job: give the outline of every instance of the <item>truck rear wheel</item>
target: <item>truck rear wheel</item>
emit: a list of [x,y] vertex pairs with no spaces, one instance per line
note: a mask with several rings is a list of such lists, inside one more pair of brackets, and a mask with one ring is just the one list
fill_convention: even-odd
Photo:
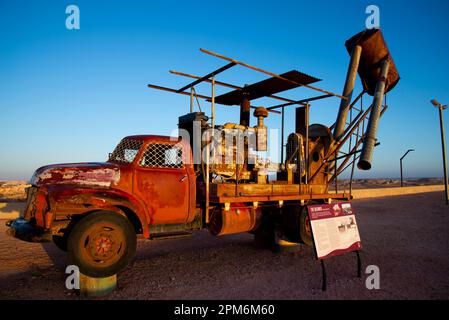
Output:
[[308,216],[307,208],[305,205],[302,210],[300,215],[300,219],[299,228],[301,241],[308,246],[313,246],[313,241],[312,234],[309,217]]
[[78,266],[82,274],[92,277],[107,277],[115,274],[124,269],[135,255],[136,245],[136,235],[133,227],[128,219],[116,213],[107,211],[100,211],[88,215],[76,223],[69,235],[68,240],[68,257],[71,264]]

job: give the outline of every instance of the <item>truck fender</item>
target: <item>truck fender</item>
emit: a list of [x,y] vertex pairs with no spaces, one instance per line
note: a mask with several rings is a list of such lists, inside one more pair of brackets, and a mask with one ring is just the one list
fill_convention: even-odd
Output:
[[66,212],[69,214],[80,214],[100,210],[105,210],[114,211],[119,213],[123,213],[122,208],[126,208],[132,211],[138,218],[142,226],[142,231],[145,238],[149,238],[149,214],[144,205],[141,204],[140,201],[133,196],[120,190],[79,188],[57,188],[57,190],[49,190],[49,196],[51,212],[60,214]]

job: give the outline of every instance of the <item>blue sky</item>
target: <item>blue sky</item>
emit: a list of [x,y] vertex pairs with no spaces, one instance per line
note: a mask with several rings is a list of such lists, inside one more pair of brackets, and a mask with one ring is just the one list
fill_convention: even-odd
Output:
[[[338,93],[342,91],[349,57],[344,47],[344,40],[365,28],[365,8],[372,3],[380,7],[381,26],[402,79],[398,86],[388,96],[389,110],[381,120],[378,137],[382,145],[376,149],[372,171],[356,173],[356,177],[399,177],[399,157],[409,148],[417,149],[405,159],[405,176],[410,177],[430,177],[443,175],[437,111],[428,101],[435,97],[443,103],[449,103],[448,62],[449,1],[413,1],[189,1],[10,1],[0,0],[0,179],[28,179],[37,167],[51,163],[91,161],[104,161],[121,137],[132,134],[169,134],[176,127],[178,116],[188,112],[189,98],[148,89],[145,84],[152,83],[178,88],[189,80],[168,74],[169,69],[199,74],[204,74],[224,64],[221,60],[200,53],[198,49],[203,47],[278,73],[296,69],[324,79],[318,86]],[[335,121],[339,99],[329,99],[313,105],[310,121],[330,125]],[[262,74],[236,67],[217,79],[241,85],[267,78]],[[65,7],[70,4],[78,5],[81,12],[81,30],[67,30]],[[238,121],[238,107],[217,106],[218,122]],[[312,90],[301,88],[287,93],[288,97],[301,98],[316,95]],[[294,107],[287,111],[286,133],[293,131]],[[280,116],[272,115],[266,123],[270,128],[280,127]],[[197,87],[199,93],[210,94],[210,86]],[[203,101],[202,108],[208,111],[210,107]],[[266,99],[257,103],[269,105]]]

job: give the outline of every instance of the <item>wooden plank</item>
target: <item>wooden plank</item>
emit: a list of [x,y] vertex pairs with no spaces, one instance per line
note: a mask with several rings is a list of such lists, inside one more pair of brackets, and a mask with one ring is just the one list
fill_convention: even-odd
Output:
[[281,184],[277,183],[265,184],[239,184],[236,189],[236,184],[224,183],[219,184],[211,184],[210,195],[212,197],[226,197],[230,196],[235,197],[260,196],[287,195],[310,194],[322,194],[326,192],[326,185],[301,185],[301,193],[298,184]]
[[295,194],[299,194],[299,185],[290,184],[284,185],[280,185],[274,184],[273,187],[273,195],[278,195]]
[[350,194],[320,194],[286,195],[262,196],[238,196],[240,197],[224,196],[215,198],[211,198],[211,202],[218,203],[223,203],[246,202],[260,202],[283,201],[291,201],[298,200],[296,201],[305,200],[313,200],[315,199],[320,200],[325,199],[346,200],[350,200],[351,198]]

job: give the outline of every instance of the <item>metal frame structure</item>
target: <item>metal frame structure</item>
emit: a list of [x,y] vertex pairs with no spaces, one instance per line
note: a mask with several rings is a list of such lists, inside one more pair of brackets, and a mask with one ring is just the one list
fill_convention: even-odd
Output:
[[[354,175],[355,163],[360,157],[360,147],[366,139],[373,137],[373,132],[368,137],[365,121],[373,110],[380,113],[378,117],[382,116],[388,105],[382,105],[382,99],[378,99],[370,106],[364,110],[362,99],[366,92],[364,89],[352,102],[351,97],[361,53],[361,49],[354,49],[352,55],[344,91],[341,95],[304,83],[299,82],[286,77],[248,64],[205,49],[200,49],[201,52],[218,58],[227,61],[227,64],[203,76],[200,76],[173,70],[168,70],[172,74],[196,80],[178,89],[173,89],[152,84],[148,84],[149,88],[190,96],[190,111],[193,112],[193,99],[203,99],[211,103],[211,124],[214,129],[215,109],[215,104],[224,104],[215,95],[215,86],[221,86],[242,92],[241,113],[242,118],[243,109],[254,108],[258,106],[251,105],[249,99],[245,99],[245,91],[247,87],[243,87],[216,80],[217,76],[223,72],[232,68],[237,65],[269,75],[273,78],[290,85],[294,88],[301,86],[324,94],[298,100],[289,99],[275,94],[268,94],[260,96],[285,102],[284,103],[267,107],[268,112],[281,115],[281,164],[284,160],[284,144],[285,134],[284,122],[285,108],[289,106],[302,106],[306,109],[305,144],[305,150],[308,150],[309,136],[309,118],[311,102],[334,97],[341,100],[340,108],[350,115],[349,122],[339,123],[340,117],[329,129],[334,130],[338,125],[343,132],[334,142],[330,152],[325,155],[321,165],[316,171],[305,177],[305,184],[316,176],[327,163],[333,163],[333,173],[326,183],[330,184],[335,181],[335,193],[338,193],[337,180],[338,176],[351,166],[350,189],[348,193],[352,194],[352,183]],[[211,96],[197,94],[195,86],[203,82],[211,84]],[[306,172],[309,173],[309,155],[306,151]],[[209,179],[206,179],[206,194],[209,194]],[[348,144],[348,152],[341,151],[344,144]],[[388,72],[388,61],[384,72]],[[343,160],[338,167],[337,160]],[[210,167],[206,163],[206,173]],[[376,141],[373,146],[380,145]],[[360,101],[359,108],[355,105]],[[383,90],[381,96],[385,95]]]
[[[316,96],[299,100],[294,100],[276,95],[268,95],[265,97],[286,102],[285,104],[271,106],[266,108],[269,113],[281,114],[284,118],[284,107],[295,105],[307,106],[310,102],[331,97],[337,97],[345,100],[346,98],[337,94],[312,86],[294,81],[283,77],[279,75],[253,66],[213,52],[205,49],[200,49],[201,52],[226,60],[231,62],[211,72],[204,76],[199,76],[173,70],[169,70],[170,73],[176,75],[196,79],[196,80],[178,89],[169,88],[152,84],[148,84],[149,89],[150,88],[185,95],[191,96],[191,107],[190,111],[193,111],[193,97],[203,99],[209,102],[213,105],[215,104],[215,87],[216,85],[242,91],[246,89],[243,87],[215,80],[215,77],[219,74],[237,65],[240,65],[259,72],[270,75],[275,78],[291,83],[297,86],[301,86],[325,93],[325,95]],[[203,82],[210,83],[212,88],[212,95],[209,96],[197,94],[194,87]],[[211,110],[211,119],[214,119],[214,110]],[[192,90],[190,92],[186,92],[187,88]],[[251,106],[254,110],[257,106]],[[282,111],[278,111],[275,109],[282,109]],[[285,133],[283,129],[281,133]]]
[[[245,63],[219,54],[205,49],[200,49],[201,52],[211,55],[224,60],[229,61],[229,63],[203,76],[199,76],[173,70],[168,71],[175,75],[196,79],[188,84],[178,89],[174,89],[151,84],[147,87],[170,92],[190,96],[190,112],[193,112],[193,103],[194,97],[203,99],[211,103],[211,127],[214,128],[215,112],[215,104],[217,104],[215,93],[215,86],[217,85],[244,92],[246,88],[231,84],[215,80],[216,76],[233,67],[238,65],[269,75],[284,82],[288,83],[294,87],[298,87],[303,86],[310,89],[324,93],[323,95],[300,100],[293,100],[272,94],[268,94],[264,96],[275,100],[279,100],[285,103],[281,105],[277,105],[266,108],[269,113],[281,114],[282,118],[281,138],[282,140],[281,147],[282,161],[283,163],[284,145],[284,121],[285,107],[295,105],[300,105],[305,106],[309,111],[310,105],[310,101],[318,100],[331,97],[336,97],[342,99],[348,99],[337,94],[305,83],[301,83],[285,77]],[[211,83],[211,96],[200,95],[196,93],[195,86],[203,82]],[[210,204],[209,194],[210,188],[210,181],[206,178],[206,213],[208,213]],[[242,101],[241,106],[241,114],[245,104],[248,104],[251,109],[257,107],[250,105],[248,101]],[[207,160],[205,169],[207,178],[209,175],[209,165]],[[308,127],[306,127],[306,151],[308,147]],[[306,121],[309,122],[309,112],[307,111]],[[206,223],[209,223],[209,215],[206,214]],[[306,163],[308,163],[308,156],[306,156]],[[239,183],[236,178],[236,185]],[[281,111],[275,110],[280,108]],[[191,92],[187,92],[188,88]]]

